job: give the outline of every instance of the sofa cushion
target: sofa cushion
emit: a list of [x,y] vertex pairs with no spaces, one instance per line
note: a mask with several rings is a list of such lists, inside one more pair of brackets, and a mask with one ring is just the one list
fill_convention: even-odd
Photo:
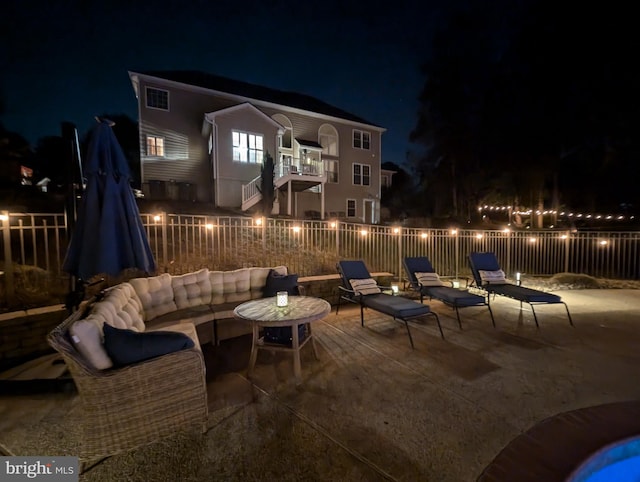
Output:
[[251,299],[255,299],[264,297],[263,291],[270,273],[275,272],[276,274],[284,276],[288,274],[286,265],[272,268],[264,267],[254,267],[250,268],[250,283]]
[[105,324],[103,328],[104,332],[104,346],[115,367],[132,364],[181,350],[194,347],[194,341],[187,335],[172,331],[154,331],[141,333],[126,329],[121,329]]
[[209,274],[211,284],[212,296],[211,303],[215,305],[227,302],[240,302],[252,299],[251,298],[250,268],[243,268],[231,271],[210,271]]
[[174,301],[174,297],[170,274],[166,273],[158,276],[145,278],[135,278],[128,281],[134,288],[136,293],[142,304],[144,311],[144,320],[147,321],[169,312],[177,310],[177,307]]
[[69,331],[73,344],[83,357],[95,368],[99,370],[107,369],[112,367],[113,363],[103,345],[103,332],[102,327],[104,323],[104,319],[91,314],[86,318],[75,322],[70,326]]
[[290,295],[299,295],[298,286],[298,274],[282,275],[275,270],[271,270],[267,278],[263,291],[263,297],[271,297],[276,296],[276,293],[280,291],[285,291]]
[[122,283],[112,288],[106,290],[105,294],[101,301],[95,303],[91,308],[91,314],[103,323],[106,322],[115,327],[131,329],[135,331],[144,331],[144,314],[142,304],[132,285],[128,283]]
[[157,329],[174,324],[179,324],[190,323],[196,326],[204,323],[213,321],[214,317],[214,313],[210,305],[199,305],[201,306],[196,306],[177,310],[160,316],[146,323],[146,330],[153,329]]
[[171,281],[175,303],[178,309],[182,309],[202,305],[208,305],[211,301],[211,283],[209,277],[209,270],[205,268],[195,272],[177,276],[172,276]]

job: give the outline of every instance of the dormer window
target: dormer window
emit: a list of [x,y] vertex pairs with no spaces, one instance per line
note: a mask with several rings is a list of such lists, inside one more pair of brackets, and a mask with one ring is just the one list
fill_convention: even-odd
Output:
[[146,103],[146,107],[156,109],[168,111],[169,109],[169,91],[148,87],[147,87],[145,91]]

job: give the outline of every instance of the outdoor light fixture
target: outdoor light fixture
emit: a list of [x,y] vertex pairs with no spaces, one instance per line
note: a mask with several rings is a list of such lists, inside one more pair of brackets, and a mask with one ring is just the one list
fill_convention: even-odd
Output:
[[529,237],[529,242],[532,243],[536,243],[536,241],[537,241],[535,237],[531,237],[530,239]]
[[428,234],[427,236],[427,233],[423,233],[425,232],[421,233],[421,237],[424,239],[427,238]]
[[153,218],[154,221],[156,222],[160,222],[162,218],[160,215],[155,215]]
[[337,224],[336,222],[331,222],[330,224],[330,228],[336,228]]
[[206,229],[212,230],[213,228],[213,224],[209,223],[208,223],[205,225]]
[[284,307],[288,305],[288,292],[286,291],[278,291],[276,294],[276,306],[280,307]]
[[519,287],[521,284],[521,274],[522,273],[518,272],[516,274],[516,282]]
[[602,246],[606,246],[608,243],[609,242],[605,240],[601,240],[600,242],[599,240],[599,244]]
[[393,295],[397,295],[399,292],[399,286],[397,284],[393,284],[392,283],[391,288]]
[[476,233],[476,237],[477,239],[481,239],[483,238],[483,234],[479,233],[477,235]]
[[451,235],[457,235],[457,229],[451,229],[450,232]]
[[360,232],[360,233],[362,236],[366,236],[367,235],[367,231],[366,229],[362,229]]
[[3,215],[0,215],[0,221],[8,221],[9,217],[9,216],[5,214],[1,214]]
[[262,225],[262,218],[256,218],[254,222],[255,222],[255,224],[259,226]]
[[300,231],[300,227],[298,226],[294,226],[292,229],[294,233],[299,233]]
[[400,230],[400,229],[396,227],[396,228],[393,229],[393,233],[395,234],[399,234]]
[[456,289],[459,289],[460,287],[460,281],[456,280],[453,280],[452,283],[452,287]]
[[561,235],[560,238],[561,239],[567,239],[568,237],[566,234],[565,235]]

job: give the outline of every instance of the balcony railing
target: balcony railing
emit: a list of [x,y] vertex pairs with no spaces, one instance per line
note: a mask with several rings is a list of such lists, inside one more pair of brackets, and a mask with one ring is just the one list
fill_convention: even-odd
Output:
[[294,158],[289,156],[282,156],[281,160],[275,166],[275,179],[291,174],[292,175],[299,175],[322,176],[324,175],[324,163],[322,160],[318,161],[314,160],[308,161],[302,161],[298,158]]

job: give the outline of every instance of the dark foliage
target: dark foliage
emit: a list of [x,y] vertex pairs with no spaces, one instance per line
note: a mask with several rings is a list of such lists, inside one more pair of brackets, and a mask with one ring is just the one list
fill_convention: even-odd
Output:
[[264,216],[270,216],[275,200],[274,175],[274,170],[275,168],[273,158],[269,152],[267,151],[264,157],[261,169],[261,183],[259,189],[262,195],[261,206],[261,211]]
[[639,75],[631,63],[634,41],[633,18],[629,12],[584,4],[578,9],[561,3],[545,1],[474,3],[466,10],[457,12],[435,37],[432,58],[424,67],[426,82],[421,95],[418,121],[410,139],[424,147],[414,164],[427,199],[426,205],[434,215],[448,215],[464,219],[473,217],[480,203],[496,203],[532,207],[545,206],[620,212],[621,206],[638,205],[638,192],[633,185],[640,144],[636,135],[640,128]]

